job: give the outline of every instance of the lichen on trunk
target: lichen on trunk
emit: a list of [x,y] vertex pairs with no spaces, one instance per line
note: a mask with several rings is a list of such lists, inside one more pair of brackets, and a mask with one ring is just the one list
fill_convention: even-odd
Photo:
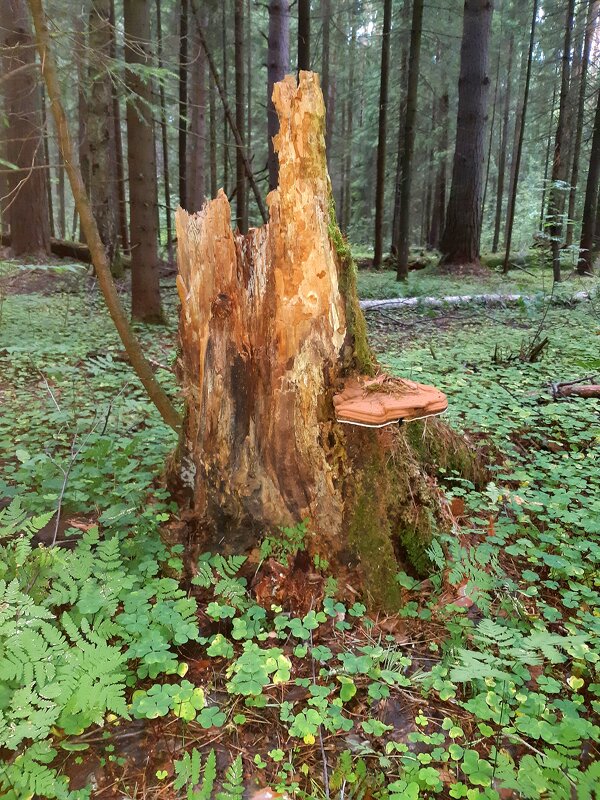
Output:
[[279,159],[279,185],[268,197],[269,222],[243,236],[232,230],[230,205],[223,191],[193,216],[179,208],[176,217],[179,255],[180,337],[180,371],[186,407],[185,420],[171,481],[185,497],[191,527],[199,548],[235,550],[252,549],[265,534],[308,518],[312,534],[309,548],[326,555],[333,564],[344,562],[357,570],[374,605],[393,607],[399,599],[394,577],[407,553],[422,571],[426,546],[444,518],[444,502],[431,473],[426,470],[401,428],[374,430],[336,423],[332,398],[348,375],[376,373],[377,365],[367,342],[365,321],[358,304],[354,262],[334,219],[324,145],[324,106],[317,75],[301,71],[299,81],[290,76],[275,85],[273,96],[281,127],[274,143]]

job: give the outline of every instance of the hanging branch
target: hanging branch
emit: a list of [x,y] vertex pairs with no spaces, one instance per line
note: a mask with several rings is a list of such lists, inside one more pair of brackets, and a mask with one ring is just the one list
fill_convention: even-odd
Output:
[[110,268],[86,191],[80,169],[75,158],[73,145],[61,96],[55,60],[50,46],[50,37],[41,0],[27,0],[35,28],[43,75],[56,126],[58,141],[85,237],[88,245],[100,287],[110,314],[134,369],[150,398],[167,424],[178,432],[182,420],[165,391],[156,380],[151,366],[145,357],[138,339],[134,335],[122,306],[110,272]]
[[224,111],[231,130],[233,134],[242,159],[245,170],[256,200],[264,224],[268,221],[268,217],[266,209],[245,150],[244,143],[241,136],[229,106],[217,68],[206,40],[197,7],[197,0],[193,0],[192,4],[192,8],[197,28],[198,37],[206,55],[210,70],[221,99]]

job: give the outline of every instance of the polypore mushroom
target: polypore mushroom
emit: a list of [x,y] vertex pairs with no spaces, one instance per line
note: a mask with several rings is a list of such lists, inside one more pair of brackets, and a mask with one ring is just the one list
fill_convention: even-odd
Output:
[[342,391],[333,397],[336,418],[338,422],[368,427],[382,427],[395,423],[418,420],[441,414],[448,408],[447,396],[435,387],[379,374],[376,378],[362,377],[353,377],[344,384]]

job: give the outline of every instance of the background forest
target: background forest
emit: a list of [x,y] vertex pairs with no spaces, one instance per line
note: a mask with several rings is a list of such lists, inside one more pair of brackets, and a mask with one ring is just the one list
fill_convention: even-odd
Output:
[[[592,0],[520,2],[499,1],[492,16],[491,3],[473,2],[461,3],[347,1],[310,3],[196,2],[98,0],[92,3],[46,4],[69,122],[78,139],[79,162],[114,269],[134,241],[133,260],[150,276],[159,257],[173,259],[174,208],[197,209],[222,186],[233,201],[240,230],[259,223],[265,195],[276,180],[276,159],[268,143],[277,125],[268,96],[274,81],[296,66],[319,71],[326,100],[328,159],[341,229],[377,267],[391,246],[401,278],[409,267],[408,245],[440,249],[448,263],[475,263],[479,255],[503,252],[510,237],[514,255],[552,238],[558,247],[573,248],[568,263],[577,265],[580,242],[585,256],[593,241],[597,205],[599,136],[594,149],[593,136],[598,93],[598,4]],[[81,239],[47,102],[36,87],[37,73],[25,66],[35,60],[24,3],[5,0],[3,10],[6,115],[3,142],[3,231],[12,233],[15,252],[50,249],[49,236],[74,241]],[[139,316],[156,315],[157,293],[145,279],[147,308]],[[13,167],[32,167],[37,172],[22,192],[14,191],[22,176]],[[588,220],[581,243],[584,211]]]
[[[0,0],[0,722],[0,796],[9,800],[289,800],[598,800],[600,783],[600,311],[596,251],[600,249],[600,0],[77,0]],[[421,401],[405,416],[392,414],[383,429],[341,416],[335,400],[356,380],[367,394]],[[280,120],[280,165],[272,144]]]

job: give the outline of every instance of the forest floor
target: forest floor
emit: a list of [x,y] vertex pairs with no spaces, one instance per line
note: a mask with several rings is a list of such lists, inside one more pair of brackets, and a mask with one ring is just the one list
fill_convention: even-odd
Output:
[[[452,473],[439,475],[455,520],[454,530],[431,548],[432,575],[425,581],[400,573],[405,602],[396,617],[368,616],[360,601],[347,608],[331,599],[336,587],[323,561],[313,564],[311,579],[324,581],[324,606],[299,617],[259,600],[249,586],[259,563],[271,556],[284,563],[310,537],[310,526],[286,531],[281,540],[265,542],[251,569],[240,559],[205,555],[195,566],[194,586],[185,585],[182,547],[176,546],[177,514],[160,481],[176,436],[163,424],[132,373],[94,283],[78,265],[36,265],[36,275],[5,262],[0,265],[0,657],[0,796],[15,800],[27,797],[208,799],[215,785],[223,798],[270,798],[265,789],[310,798],[415,800],[419,798],[595,798],[600,781],[600,400],[552,401],[551,384],[600,373],[600,301],[551,307],[549,276],[536,275],[532,299],[514,308],[370,311],[367,316],[373,346],[387,371],[439,386],[449,397],[448,423],[471,434],[490,456],[490,480],[482,492]],[[136,326],[163,383],[175,397],[176,293],[172,276],[163,281],[169,325],[164,329]],[[472,290],[430,270],[411,274],[406,291],[442,296]],[[360,273],[361,295],[397,288],[392,273]],[[498,277],[472,279],[473,293],[497,289]],[[531,344],[548,337],[541,359],[530,364]]]

